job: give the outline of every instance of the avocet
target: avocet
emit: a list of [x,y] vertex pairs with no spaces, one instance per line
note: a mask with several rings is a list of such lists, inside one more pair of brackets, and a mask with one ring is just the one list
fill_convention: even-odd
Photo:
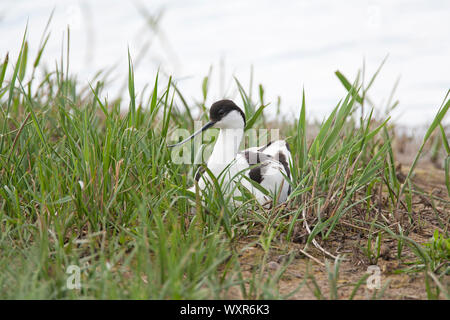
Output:
[[[168,147],[176,147],[189,141],[199,134],[210,128],[218,128],[220,131],[207,165],[208,169],[221,181],[221,186],[226,186],[237,195],[241,193],[234,185],[237,180],[252,193],[260,204],[265,205],[271,202],[270,198],[246,179],[242,179],[239,173],[243,174],[260,185],[272,195],[276,195],[277,203],[285,202],[291,191],[290,185],[286,178],[290,179],[290,170],[289,165],[292,159],[288,143],[283,140],[273,141],[264,146],[251,148],[239,151],[240,144],[243,138],[246,121],[244,112],[231,100],[221,100],[214,103],[210,109],[209,122],[199,130],[186,139]],[[201,191],[205,188],[210,178],[208,174],[197,171],[195,178]],[[188,190],[195,192],[195,186]]]

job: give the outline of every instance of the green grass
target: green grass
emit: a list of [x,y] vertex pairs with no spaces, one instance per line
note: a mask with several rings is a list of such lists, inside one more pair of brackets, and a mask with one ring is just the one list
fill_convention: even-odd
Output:
[[[102,79],[83,88],[69,70],[69,35],[66,51],[55,68],[39,80],[33,77],[45,52],[48,34],[44,35],[37,56],[32,61],[25,35],[17,59],[11,62],[7,55],[0,66],[0,253],[0,299],[181,299],[228,298],[233,289],[240,297],[252,299],[276,299],[290,297],[314,275],[308,275],[293,292],[281,292],[279,283],[294,258],[292,254],[273,275],[267,277],[267,262],[276,247],[288,252],[297,228],[311,228],[304,249],[320,246],[333,237],[344,221],[368,227],[376,233],[367,237],[367,255],[375,263],[379,255],[379,240],[389,237],[398,241],[399,248],[405,245],[414,249],[430,279],[443,277],[429,263],[431,256],[425,249],[402,234],[402,224],[412,215],[406,204],[415,190],[412,180],[415,165],[433,131],[440,125],[443,145],[448,153],[448,141],[440,124],[450,106],[450,100],[445,100],[429,130],[404,183],[398,182],[392,145],[392,128],[388,119],[374,119],[373,112],[363,113],[358,120],[354,111],[364,109],[367,93],[379,70],[365,88],[359,75],[352,84],[341,72],[336,73],[348,92],[326,119],[318,125],[318,134],[309,141],[306,98],[304,91],[298,120],[281,124],[281,134],[290,142],[294,159],[291,169],[292,192],[286,205],[264,210],[246,190],[237,206],[231,196],[220,191],[220,181],[216,179],[202,194],[191,194],[186,189],[193,184],[193,166],[177,165],[171,161],[171,150],[166,147],[175,128],[193,129],[193,111],[198,108],[204,121],[207,117],[205,101],[208,93],[209,76],[202,82],[203,102],[190,106],[172,79],[164,82],[156,75],[151,95],[136,99],[132,55],[129,51],[128,89],[130,102],[124,114],[124,100],[107,101]],[[264,87],[259,85],[258,101],[235,79],[241,101],[236,101],[245,111],[249,128],[263,128],[267,122],[263,109],[271,107],[264,99]],[[317,259],[335,259],[334,267],[326,262],[330,286],[329,298],[337,298],[340,260],[323,248],[323,255]],[[253,262],[254,267],[250,274],[245,272],[240,258],[244,245],[262,248],[264,253]],[[71,264],[81,267],[81,290],[71,290],[66,287],[67,269]],[[376,199],[381,188],[389,194],[388,213],[382,218]],[[320,298],[326,297],[317,284],[310,289]],[[352,299],[363,283],[364,277],[353,286]],[[445,164],[448,190],[448,155]],[[437,285],[427,280],[427,291],[429,286]]]

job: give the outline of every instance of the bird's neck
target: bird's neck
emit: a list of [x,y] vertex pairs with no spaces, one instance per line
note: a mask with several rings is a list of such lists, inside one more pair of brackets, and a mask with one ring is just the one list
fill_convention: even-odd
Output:
[[208,166],[210,169],[216,176],[222,172],[227,166],[231,162],[235,159],[238,152],[243,137],[244,131],[243,129],[221,129],[216,142],[212,153],[208,161]]

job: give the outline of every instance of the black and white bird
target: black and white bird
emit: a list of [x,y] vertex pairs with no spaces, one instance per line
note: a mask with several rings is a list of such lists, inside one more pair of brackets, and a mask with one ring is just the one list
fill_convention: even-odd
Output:
[[[252,193],[260,204],[265,205],[272,199],[255,187],[246,179],[242,179],[239,174],[240,172],[259,184],[273,195],[277,195],[278,203],[285,202],[291,190],[290,185],[286,178],[290,178],[290,165],[292,158],[288,143],[283,140],[273,141],[264,146],[251,148],[239,151],[240,144],[243,138],[246,121],[244,112],[231,100],[220,100],[211,105],[210,112],[210,121],[199,130],[186,139],[168,147],[176,147],[189,141],[199,134],[210,128],[218,128],[220,131],[212,152],[207,163],[207,167],[216,177],[220,179],[221,185],[234,191],[235,195],[240,195],[239,189],[233,186],[237,180]],[[202,191],[208,183],[209,174],[202,174],[198,171],[195,178]],[[188,190],[195,192],[195,186]]]

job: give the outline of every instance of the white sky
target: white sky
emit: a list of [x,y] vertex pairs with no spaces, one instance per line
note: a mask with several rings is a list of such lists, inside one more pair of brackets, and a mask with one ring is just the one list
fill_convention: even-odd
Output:
[[[400,105],[394,115],[397,122],[409,126],[430,123],[450,86],[450,1],[441,0],[425,1],[367,1],[359,0],[343,1],[321,0],[286,1],[241,1],[237,0],[217,1],[147,1],[145,6],[153,14],[164,8],[160,28],[163,36],[157,36],[146,24],[136,2],[115,0],[84,1],[80,0],[0,0],[0,58],[9,50],[11,58],[16,57],[25,27],[28,19],[30,50],[35,52],[51,10],[56,8],[51,27],[52,35],[44,56],[46,64],[52,69],[61,52],[61,40],[68,23],[71,27],[71,71],[77,75],[80,82],[87,83],[100,68],[107,68],[119,63],[114,76],[116,80],[109,89],[111,97],[127,78],[127,46],[135,59],[144,42],[153,39],[151,46],[135,70],[137,93],[148,83],[153,84],[158,66],[163,74],[172,74],[189,101],[201,100],[201,82],[211,66],[213,71],[208,104],[223,97],[224,88],[230,88],[225,94],[240,103],[232,75],[236,76],[247,89],[249,83],[250,67],[254,67],[254,84],[263,83],[267,102],[272,102],[269,113],[275,113],[276,96],[281,96],[284,116],[297,116],[300,107],[301,87],[306,89],[308,118],[322,120],[345,94],[345,90],[334,75],[334,71],[339,69],[352,80],[365,57],[367,74],[374,72],[385,56],[390,55],[369,96],[382,111],[397,77],[401,78],[395,97],[400,100]],[[221,85],[219,72],[223,60],[225,85]]]

